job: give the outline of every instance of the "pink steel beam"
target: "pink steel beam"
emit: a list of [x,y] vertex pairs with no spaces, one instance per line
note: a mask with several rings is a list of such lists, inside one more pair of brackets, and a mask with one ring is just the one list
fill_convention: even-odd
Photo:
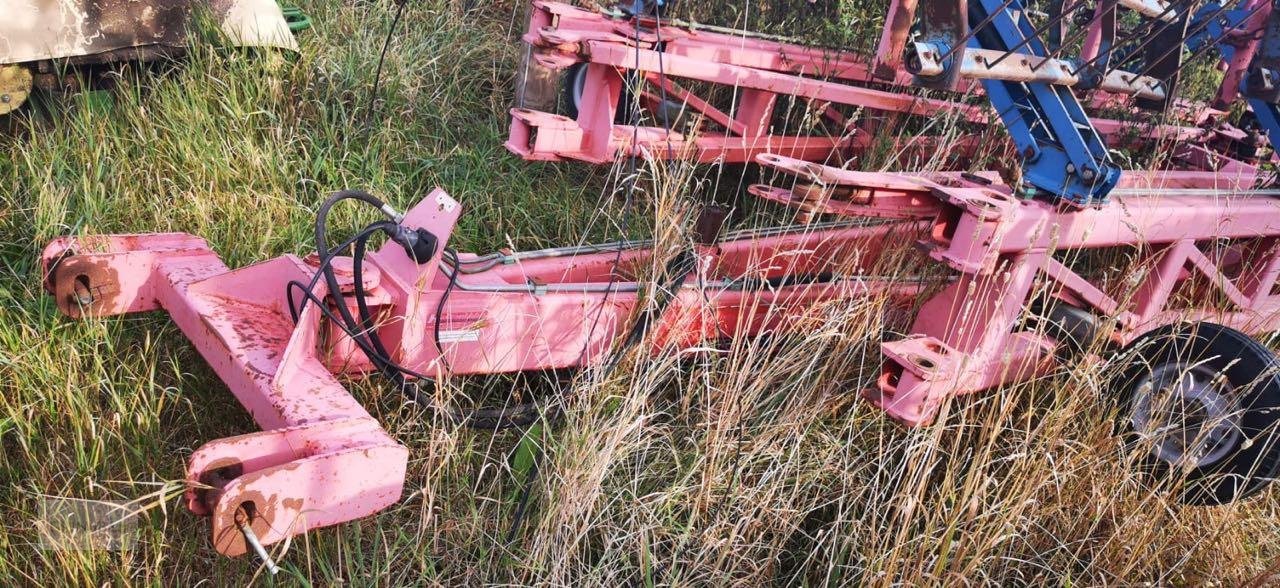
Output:
[[[1038,281],[1047,280],[1055,298],[1116,320],[1115,340],[1123,344],[1160,325],[1187,320],[1209,320],[1252,333],[1280,329],[1280,294],[1273,292],[1280,270],[1280,202],[1272,193],[1250,191],[1256,172],[1232,176],[1203,172],[1125,172],[1113,205],[1067,212],[1041,201],[1015,199],[1010,189],[985,177],[940,173],[929,177],[843,170],[776,156],[760,156],[759,163],[798,179],[792,192],[755,185],[752,192],[801,209],[811,203],[815,188],[826,196],[818,212],[851,216],[930,218],[932,229],[919,246],[929,257],[955,268],[959,277],[923,304],[907,338],[882,344],[885,363],[880,381],[865,395],[899,421],[915,425],[931,422],[946,399],[1026,380],[1056,368],[1056,343],[1048,334],[1021,326]],[[1054,253],[1075,250],[1139,245],[1152,252],[1137,267],[1151,267],[1133,292],[1110,292],[1053,258]],[[1240,244],[1225,255],[1208,256],[1203,247],[1229,239]],[[1207,283],[1217,292],[1201,292],[1175,300],[1174,293]]]
[[63,312],[71,316],[101,316],[164,309],[264,430],[260,432],[206,443],[189,458],[187,504],[196,513],[213,516],[213,540],[219,552],[235,556],[248,549],[236,523],[239,510],[250,507],[255,534],[266,544],[315,528],[366,516],[396,502],[401,495],[408,450],[386,435],[375,420],[351,397],[315,356],[317,308],[309,309],[296,329],[283,313],[283,292],[288,279],[308,279],[313,269],[289,255],[231,273],[201,239],[181,234],[160,234],[55,239],[42,253],[50,288]]
[[876,77],[885,80],[894,80],[906,73],[902,59],[915,17],[918,0],[890,0],[887,12],[887,17],[875,58],[874,73]]
[[[865,57],[725,33],[697,30],[664,22],[661,29],[662,51],[655,46],[660,37],[653,20],[644,20],[638,28],[631,21],[619,20],[558,3],[537,1],[524,39],[532,46],[532,61],[542,68],[561,69],[580,62],[590,65],[577,120],[524,109],[513,109],[508,149],[526,159],[555,161],[566,158],[604,164],[631,155],[689,159],[700,162],[747,162],[760,153],[770,152],[812,161],[825,161],[837,152],[856,156],[873,142],[864,132],[845,133],[844,138],[771,135],[770,120],[778,96],[796,96],[815,105],[842,104],[876,112],[935,116],[946,112],[978,124],[991,119],[988,109],[951,100],[928,99],[902,91],[910,85],[910,76],[900,70],[892,82],[902,89],[893,92],[869,87],[874,80]],[[693,116],[702,116],[725,129],[723,133],[703,128],[692,134],[614,124],[625,71],[639,69],[645,84],[668,88],[668,98]],[[1131,147],[1161,140],[1208,141],[1214,134],[1201,128],[1166,125],[1144,125],[1098,118],[1094,123],[1102,136]],[[739,99],[730,113],[668,79],[657,81],[659,71],[663,76],[731,87]],[[1117,97],[1096,91],[1093,95],[1097,107],[1117,104]],[[1200,106],[1192,106],[1198,123],[1210,111]]]
[[[661,24],[661,40],[665,46],[664,52],[705,61],[812,77],[865,81],[871,81],[869,61],[866,57],[855,53],[775,41],[738,31],[713,31],[664,20]],[[642,45],[651,46],[660,39],[655,31],[657,20],[642,17],[638,31],[630,22],[609,18],[597,13],[560,3],[540,1],[533,2],[531,23],[522,40],[534,45],[554,48],[563,53],[575,53],[583,51],[583,43],[594,40],[604,40],[632,44],[638,39]],[[904,85],[910,85],[910,75],[897,78]]]
[[734,87],[747,88],[777,94],[792,95],[812,100],[861,105],[878,110],[920,115],[927,115],[939,112],[955,112],[967,121],[986,122],[990,118],[984,107],[963,105],[950,102],[797,76],[727,64],[710,63],[678,55],[663,55],[659,64],[659,52],[649,49],[637,49],[599,41],[588,41],[586,50],[591,62],[622,68],[634,68],[638,61],[640,70],[654,72],[662,70],[669,76],[711,82]]
[[[165,310],[263,430],[204,444],[189,459],[187,505],[194,513],[212,516],[214,545],[227,556],[246,553],[246,543],[237,523],[247,519],[264,545],[313,529],[367,516],[397,502],[402,492],[408,454],[346,391],[333,372],[359,377],[370,365],[339,331],[322,319],[319,306],[309,303],[295,325],[287,313],[286,285],[291,279],[307,284],[316,272],[315,262],[290,255],[230,271],[200,238],[179,234],[61,237],[42,253],[47,288],[63,312],[73,317]],[[439,271],[440,255],[419,266],[394,244],[368,256],[364,285],[378,315],[393,317],[378,329],[398,362],[424,373],[482,374],[577,367],[598,363],[609,352],[636,312],[642,285],[635,277],[660,263],[648,249],[615,252],[514,256],[515,262],[460,277],[441,314],[441,348],[434,341],[436,309],[450,280]],[[685,281],[654,332],[654,346],[691,346],[726,335],[744,336],[789,328],[815,303],[874,295],[905,301],[919,294],[919,284],[854,275],[854,266],[871,267],[893,232],[927,229],[918,223],[787,231],[765,237],[732,239],[695,249],[698,270]],[[439,189],[406,215],[404,224],[447,238],[462,208]],[[767,280],[796,275],[853,277],[768,285]],[[333,262],[345,290],[352,288],[349,259]]]

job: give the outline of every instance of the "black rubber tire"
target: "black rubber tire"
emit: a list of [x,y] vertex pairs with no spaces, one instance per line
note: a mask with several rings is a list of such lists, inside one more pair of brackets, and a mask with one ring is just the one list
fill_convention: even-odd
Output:
[[581,99],[578,89],[578,81],[586,75],[588,63],[582,62],[566,68],[560,78],[562,109],[565,116],[576,119],[579,113],[579,103]]
[[[1169,325],[1149,332],[1122,349],[1113,361],[1119,364],[1116,376],[1111,379],[1108,389],[1115,393],[1120,406],[1117,427],[1130,449],[1136,447],[1138,439],[1130,420],[1140,382],[1153,373],[1155,367],[1173,362],[1198,365],[1221,375],[1234,389],[1242,412],[1239,423],[1241,436],[1232,452],[1216,462],[1192,469],[1184,475],[1179,497],[1183,503],[1195,505],[1219,505],[1242,499],[1259,492],[1280,472],[1280,433],[1276,430],[1280,417],[1280,358],[1260,343],[1241,332],[1218,324],[1201,322]],[[1183,474],[1153,454],[1143,459],[1143,469],[1158,479],[1167,480]]]
[[1058,342],[1057,357],[1062,361],[1070,361],[1093,349],[1098,340],[1098,318],[1092,312],[1056,299],[1042,299],[1032,304],[1033,316],[1031,324],[1032,328],[1042,328],[1045,334],[1053,338]]

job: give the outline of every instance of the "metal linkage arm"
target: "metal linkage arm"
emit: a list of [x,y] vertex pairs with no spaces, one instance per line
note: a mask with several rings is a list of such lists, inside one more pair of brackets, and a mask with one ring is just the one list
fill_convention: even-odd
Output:
[[[1061,332],[1025,320],[1032,301],[1040,297],[1093,314],[1095,324],[1110,323],[1115,341],[1123,344],[1160,325],[1186,320],[1208,320],[1253,333],[1280,328],[1280,295],[1274,290],[1280,273],[1280,205],[1272,192],[1249,191],[1256,181],[1256,169],[1242,168],[1234,174],[1215,172],[1127,172],[1113,193],[1118,201],[1110,206],[1069,211],[1039,200],[1021,200],[989,175],[943,174],[921,177],[904,174],[852,172],[779,158],[760,157],[761,164],[797,177],[797,187],[790,191],[759,186],[752,191],[769,199],[826,214],[880,217],[892,211],[927,221],[932,228],[919,246],[929,258],[953,268],[956,277],[923,304],[906,338],[883,343],[883,376],[866,395],[895,418],[912,426],[932,422],[946,399],[1027,380],[1057,368],[1064,344]],[[1138,263],[1137,286],[1109,284],[1067,266],[1062,255],[1073,250],[1139,246],[1150,253]]]
[[[208,442],[188,460],[186,504],[195,513],[212,517],[214,545],[225,555],[243,555],[253,539],[267,545],[306,531],[370,515],[395,503],[401,496],[408,454],[344,388],[335,373],[358,378],[371,371],[371,361],[323,311],[336,303],[319,284],[310,287],[323,260],[288,255],[239,269],[229,270],[203,240],[182,233],[61,238],[50,244],[41,255],[49,290],[62,311],[73,318],[165,310],[263,430]],[[665,264],[646,243],[628,243],[479,256],[465,253],[446,261],[441,249],[422,264],[410,258],[398,244],[390,243],[364,258],[358,286],[352,258],[328,259],[343,293],[363,291],[391,360],[419,374],[489,374],[598,365],[628,333],[652,282],[640,279]],[[879,226],[788,227],[709,236],[704,243],[689,246],[693,268],[676,282],[666,311],[649,326],[651,348],[705,346],[706,341],[794,329],[814,304],[876,295],[904,305],[920,293],[920,283],[871,275],[881,254],[895,236],[925,229],[918,221]],[[445,243],[462,209],[458,203],[438,189],[404,216],[403,228],[424,229]],[[302,300],[310,301],[294,320],[293,314]]]
[[65,237],[52,242],[42,253],[48,288],[62,311],[72,317],[103,316],[163,309],[169,315],[264,431],[208,442],[193,453],[188,464],[187,506],[194,512],[212,517],[213,540],[218,552],[233,556],[245,553],[248,547],[237,520],[246,518],[257,538],[266,545],[312,529],[366,516],[395,503],[401,495],[408,451],[382,430],[377,422],[350,396],[317,356],[318,308],[311,304],[295,326],[285,312],[284,290],[289,280],[308,280],[315,270],[293,255],[230,272],[202,239],[182,234]]
[[[1263,24],[1261,38],[1240,51],[1242,56],[1246,55],[1250,57],[1246,74],[1241,84],[1241,93],[1246,97],[1251,108],[1274,150],[1280,145],[1280,10],[1276,10],[1273,2]],[[1223,47],[1219,48],[1224,54],[1224,59],[1235,47]]]
[[[208,442],[189,459],[187,505],[194,513],[212,516],[214,544],[223,554],[238,555],[246,552],[245,534],[237,523],[246,520],[260,543],[269,544],[312,529],[364,517],[397,502],[401,494],[408,454],[346,390],[330,370],[368,367],[357,358],[332,353],[343,346],[323,343],[339,340],[322,319],[319,304],[308,304],[295,321],[290,315],[289,283],[311,283],[317,263],[289,255],[230,271],[202,239],[182,234],[65,237],[52,242],[42,253],[48,291],[53,294],[60,309],[71,317],[100,316],[164,309],[263,430],[259,432]],[[394,300],[417,321],[427,313],[414,307],[416,288],[431,283],[438,271],[435,263],[417,265],[396,245],[378,251],[376,265],[364,273],[364,285],[374,299]],[[448,236],[460,211],[454,201],[439,190],[404,217],[407,225]],[[385,330],[403,346],[420,345],[424,334],[394,326]],[[323,285],[312,289],[318,300],[326,297]],[[350,268],[349,261],[336,260],[335,269]],[[354,287],[348,269],[342,288]]]
[[[1023,178],[1039,192],[1081,206],[1105,203],[1107,194],[1119,179],[1119,169],[1111,163],[1105,144],[1071,90],[1061,83],[1079,83],[1079,77],[1053,60],[1039,36],[1040,32],[1026,17],[1024,4],[1017,0],[974,0],[966,4],[969,21],[974,23],[974,34],[927,39],[922,52],[929,60],[908,60],[908,66],[918,73],[932,73],[947,85],[963,71],[966,60],[973,60],[971,71],[989,72],[982,84],[992,105],[1003,121],[1022,159]],[[1038,68],[1027,75],[1009,73],[996,76],[1001,64],[1013,62],[1005,67],[1020,70]],[[975,54],[970,58],[963,47],[948,45],[955,42],[965,43]]]
[[[1239,97],[1243,96],[1267,142],[1271,142],[1274,159],[1276,142],[1280,137],[1280,108],[1276,105],[1280,97],[1280,18],[1274,10],[1272,0],[1247,0],[1234,9],[1227,9],[1220,4],[1210,3],[1201,8],[1190,21],[1189,29],[1197,31],[1185,39],[1185,46],[1195,55],[1215,48],[1219,51],[1225,73],[1213,105],[1226,109]],[[1247,129],[1247,135],[1241,138],[1254,146],[1262,143],[1254,129]]]
[[[966,78],[1028,83],[1033,82],[1072,87],[1084,86],[1085,78],[1072,60],[1027,55],[1016,58],[1004,59],[1006,53],[998,50],[977,48],[969,48],[964,53],[958,66],[960,76]],[[1131,95],[1150,100],[1163,101],[1166,96],[1160,81],[1148,76],[1141,76],[1117,70],[1108,70],[1096,87],[1101,90],[1116,94]],[[912,48],[914,53],[912,57],[920,76],[936,77],[944,74],[944,66],[940,59],[941,54],[937,48],[927,43],[915,43]]]

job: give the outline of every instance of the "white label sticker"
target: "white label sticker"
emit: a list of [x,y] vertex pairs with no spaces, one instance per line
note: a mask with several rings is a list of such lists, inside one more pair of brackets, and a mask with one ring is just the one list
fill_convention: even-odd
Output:
[[439,334],[439,339],[441,343],[474,342],[479,340],[480,330],[455,330],[453,331],[441,331]]

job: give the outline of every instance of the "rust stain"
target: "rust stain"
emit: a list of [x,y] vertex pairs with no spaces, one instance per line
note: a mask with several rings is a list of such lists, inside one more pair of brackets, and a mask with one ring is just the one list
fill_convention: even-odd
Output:
[[209,488],[196,488],[194,492],[196,499],[207,508],[210,513],[215,512],[217,503],[222,495],[222,489],[233,480],[243,474],[244,468],[242,462],[238,459],[230,457],[224,457],[213,460],[198,476],[199,482]]
[[68,316],[75,318],[86,316],[110,314],[124,308],[119,285],[119,272],[105,259],[97,259],[89,257],[73,256],[61,260],[52,268],[51,275],[54,296],[59,309]]

